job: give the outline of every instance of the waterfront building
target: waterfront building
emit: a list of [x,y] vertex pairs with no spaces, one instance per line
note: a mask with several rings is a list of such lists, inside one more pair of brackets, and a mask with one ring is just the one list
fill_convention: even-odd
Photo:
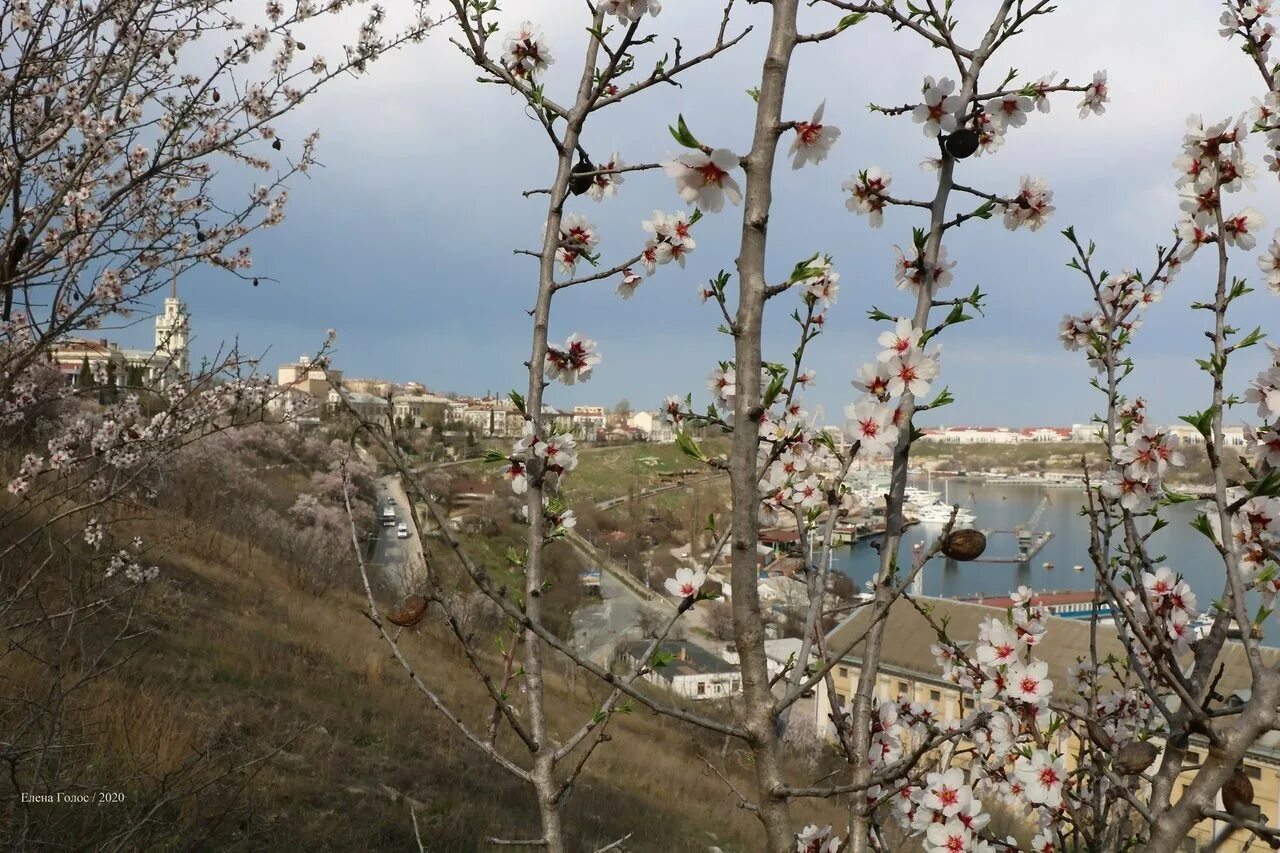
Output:
[[[874,693],[875,702],[904,698],[934,707],[940,719],[961,719],[985,704],[974,694],[943,678],[931,648],[937,637],[935,630],[916,607],[900,598],[890,607]],[[1067,668],[1078,659],[1090,660],[1090,620],[1046,617],[1047,638],[1035,648],[1037,656],[1049,664],[1049,675],[1063,699],[1068,698]],[[862,636],[832,669],[832,681],[842,709],[847,709],[858,684],[863,649],[875,608],[861,608],[826,635],[826,649],[837,650]],[[1262,807],[1262,822],[1273,822],[1280,814],[1280,732],[1274,731],[1263,736],[1246,755],[1244,766],[1254,785],[1256,802]],[[963,647],[976,639],[981,621],[1006,618],[1004,609],[968,602],[925,597],[919,602],[935,622],[947,625],[948,635]],[[1251,673],[1243,645],[1233,642],[1224,644],[1219,660],[1223,668],[1215,690],[1229,702],[1247,699]],[[1198,823],[1180,850],[1195,851],[1207,846],[1224,825],[1208,818]],[[827,721],[827,737],[831,737],[832,700],[823,682],[818,694],[818,718]],[[1115,633],[1098,637],[1099,657],[1126,654]],[[1185,763],[1194,767],[1208,754],[1208,744],[1193,736]],[[1251,837],[1241,831],[1220,846],[1217,850],[1239,853]],[[1280,663],[1280,649],[1260,647],[1266,667]],[[1080,745],[1071,738],[1065,748],[1069,766],[1073,766]],[[1181,774],[1175,789],[1180,793],[1194,778],[1194,770]]]

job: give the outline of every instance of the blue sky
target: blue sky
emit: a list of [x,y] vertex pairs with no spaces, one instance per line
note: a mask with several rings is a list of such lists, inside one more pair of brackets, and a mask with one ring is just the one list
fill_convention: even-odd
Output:
[[[234,338],[273,365],[317,348],[329,326],[339,329],[337,363],[348,375],[422,381],[434,390],[476,394],[524,387],[535,262],[510,250],[535,247],[545,215],[545,197],[521,198],[521,190],[549,184],[552,165],[545,137],[511,93],[475,82],[476,72],[452,45],[447,28],[382,62],[365,78],[338,83],[294,113],[280,129],[286,145],[319,127],[322,168],[293,184],[285,224],[253,238],[256,272],[278,280],[255,288],[215,270],[194,271],[181,285],[192,310],[197,357]],[[1113,101],[1105,116],[1077,119],[1077,95],[1058,96],[1050,115],[1033,114],[996,156],[962,162],[958,174],[964,183],[1011,195],[1022,173],[1045,178],[1055,193],[1056,217],[1040,233],[1007,232],[997,219],[965,225],[947,243],[957,274],[949,296],[979,285],[991,295],[987,317],[944,334],[943,380],[958,398],[935,423],[1067,424],[1086,420],[1097,404],[1082,357],[1063,351],[1054,335],[1060,315],[1087,307],[1085,284],[1065,267],[1069,248],[1057,231],[1069,225],[1095,240],[1107,267],[1145,266],[1176,220],[1173,161],[1188,113],[1219,119],[1245,111],[1263,84],[1236,46],[1217,36],[1218,4],[1206,0],[1080,1],[1032,24],[989,67],[988,88],[1012,65],[1030,80],[1052,71],[1083,83],[1100,67],[1109,70]],[[825,98],[826,120],[844,131],[827,162],[795,173],[780,160],[770,229],[769,270],[774,281],[815,251],[831,253],[842,276],[839,302],[829,314],[828,330],[813,346],[819,381],[807,398],[834,420],[856,393],[848,382],[874,353],[879,328],[864,318],[871,303],[891,313],[909,313],[913,300],[892,286],[893,245],[908,244],[925,211],[892,208],[878,232],[846,210],[840,182],[872,164],[894,172],[894,195],[929,198],[932,180],[917,164],[937,149],[909,119],[870,115],[867,102],[900,104],[916,98],[923,74],[955,75],[946,55],[873,19],[830,42],[797,50],[783,117],[803,119]],[[705,401],[705,376],[732,348],[716,331],[718,311],[697,301],[698,286],[721,269],[734,269],[741,209],[730,207],[696,226],[697,247],[684,270],[666,265],[626,303],[615,295],[616,280],[563,291],[555,300],[552,339],[581,331],[598,340],[604,361],[586,386],[551,389],[552,403],[656,406],[665,394],[692,392]],[[757,84],[769,9],[746,5],[736,19],[756,28],[737,48],[685,75],[683,88],[660,87],[602,112],[588,127],[583,143],[599,158],[617,149],[627,162],[651,162],[679,152],[665,128],[681,111],[702,142],[746,153],[754,109],[744,90]],[[1162,421],[1205,405],[1209,385],[1191,359],[1203,353],[1206,315],[1186,306],[1211,294],[1215,264],[1201,256],[1150,313],[1133,352],[1141,367],[1129,382]],[[605,264],[638,252],[643,218],[680,207],[673,183],[659,171],[629,175],[618,196],[599,205],[581,197],[568,205],[600,226]],[[505,29],[529,17],[542,25],[558,61],[548,78],[549,92],[564,99],[575,81],[585,40],[582,5],[568,0],[507,0],[501,19]],[[671,0],[653,26],[695,52],[713,38],[719,15],[712,2]],[[794,346],[791,299],[774,299],[766,331],[767,357],[786,359]],[[1280,226],[1280,202],[1274,177],[1264,173],[1257,192],[1234,197],[1228,207],[1253,204]],[[1263,288],[1243,302],[1236,316],[1242,326],[1280,317],[1280,300]],[[1229,380],[1239,391],[1263,362],[1261,351],[1240,359]],[[961,32],[971,41],[994,1],[973,0]],[[833,15],[804,8],[801,30],[830,26]],[[1258,279],[1253,253],[1238,253],[1237,273]]]

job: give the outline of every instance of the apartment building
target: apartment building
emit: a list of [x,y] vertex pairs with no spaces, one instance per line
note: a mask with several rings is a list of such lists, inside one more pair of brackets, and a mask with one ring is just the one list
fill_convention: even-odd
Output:
[[[943,679],[931,650],[937,635],[927,620],[909,603],[899,599],[890,609],[874,695],[878,701],[902,698],[933,705],[942,717],[958,719],[978,708],[978,697]],[[1078,658],[1090,659],[1090,628],[1088,620],[1051,617],[1047,618],[1048,637],[1036,649],[1037,656],[1049,664],[1050,674],[1060,692],[1065,692],[1067,667]],[[1244,762],[1265,820],[1273,825],[1280,816],[1280,732],[1271,732],[1257,743]],[[935,622],[948,624],[948,636],[959,642],[976,640],[980,622],[993,618],[1005,618],[1006,610],[974,603],[922,597]],[[1225,697],[1247,697],[1250,680],[1248,663],[1242,645],[1228,642],[1219,657],[1224,669],[1216,691]],[[834,687],[845,709],[857,687],[864,641],[859,641],[832,671]],[[840,649],[869,629],[873,608],[861,608],[830,632],[825,640],[827,649]],[[1207,819],[1199,823],[1180,849],[1193,852],[1207,847],[1223,825]],[[1126,654],[1113,631],[1108,637],[1099,637],[1099,656]],[[1229,853],[1241,852],[1251,836],[1241,831],[1216,849]],[[829,720],[832,704],[824,683],[819,693],[818,719]],[[1270,667],[1280,660],[1279,649],[1263,648],[1264,659]],[[1191,753],[1202,758],[1207,750],[1206,743],[1191,741]],[[1193,779],[1194,773],[1183,773],[1175,789],[1180,793]],[[1068,763],[1078,744],[1068,744]],[[1186,762],[1193,765],[1199,760],[1189,755]]]

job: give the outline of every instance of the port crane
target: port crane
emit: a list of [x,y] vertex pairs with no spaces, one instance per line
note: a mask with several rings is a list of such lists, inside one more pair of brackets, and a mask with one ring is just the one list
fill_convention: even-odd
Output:
[[1017,529],[1029,533],[1034,533],[1045,511],[1051,504],[1051,500],[1049,494],[1045,491],[1041,500],[1025,525],[1022,525]]
[[1012,531],[983,531],[989,535],[993,533],[1012,533],[1016,540],[1017,551],[1013,557],[981,557],[976,561],[1000,563],[1024,563],[1034,558],[1052,537],[1052,531],[1036,532],[1045,512],[1052,502],[1048,493],[1046,492],[1025,524],[1017,524]]

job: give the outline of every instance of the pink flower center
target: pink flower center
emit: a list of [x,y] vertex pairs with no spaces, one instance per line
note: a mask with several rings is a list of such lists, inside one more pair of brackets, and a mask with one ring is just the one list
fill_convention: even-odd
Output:
[[1057,771],[1052,767],[1046,767],[1041,770],[1039,774],[1039,780],[1042,785],[1046,787],[1055,787],[1060,781]]
[[797,132],[803,144],[807,145],[811,145],[819,140],[824,125],[818,124],[813,124],[806,122],[802,122],[797,125]]
[[705,186],[720,186],[723,180],[727,176],[727,172],[717,166],[714,162],[708,161],[705,165],[701,166],[696,169],[701,175]]
[[1020,683],[1020,689],[1025,694],[1030,694],[1034,695],[1038,690],[1039,684],[1037,680],[1030,678],[1023,678]]

